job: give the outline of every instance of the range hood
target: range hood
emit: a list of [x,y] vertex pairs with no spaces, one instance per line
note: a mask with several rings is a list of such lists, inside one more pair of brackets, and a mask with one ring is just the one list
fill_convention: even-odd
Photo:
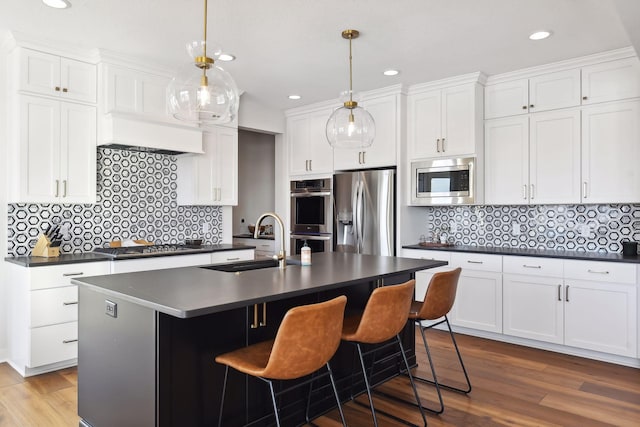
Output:
[[103,116],[101,132],[102,137],[97,145],[101,147],[153,153],[174,155],[190,153],[199,154],[203,153],[202,136],[202,129],[178,123],[167,122],[152,120],[133,115],[111,113]]

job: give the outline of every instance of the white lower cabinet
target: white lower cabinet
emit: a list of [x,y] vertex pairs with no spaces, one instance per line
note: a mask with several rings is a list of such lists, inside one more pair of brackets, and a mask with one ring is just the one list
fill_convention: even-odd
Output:
[[[637,357],[637,306],[635,266],[631,264],[624,265],[602,262],[563,260],[553,260],[525,257],[504,257],[504,334],[624,356]],[[548,277],[540,264],[552,262],[559,266]],[[539,269],[526,271],[519,267],[525,263]]]
[[462,267],[455,303],[449,317],[452,325],[473,330],[493,332],[504,336],[516,337],[564,346],[584,350],[580,354],[605,360],[612,359],[591,352],[634,358],[640,357],[638,345],[640,334],[638,311],[640,304],[639,284],[640,268],[633,263],[626,263],[549,258],[491,255],[430,250],[403,249],[402,257],[449,260],[449,266],[416,272],[416,299],[422,300],[430,279],[436,272]]
[[453,325],[498,333],[502,333],[502,256],[470,253],[452,253],[450,264],[452,268],[462,267],[462,271],[459,279],[455,302],[451,312],[450,320]]
[[638,329],[636,270],[634,264],[619,264],[600,262],[565,261],[565,345],[624,356],[636,357],[637,351],[637,327]]
[[77,345],[78,293],[76,285],[71,284],[71,278],[109,274],[109,262],[98,262],[36,267],[29,268],[7,263],[8,276],[8,312],[9,362],[22,376],[30,376],[77,364]]
[[254,259],[254,249],[243,249],[241,250],[226,251],[216,252],[212,253],[210,260],[212,264],[228,263],[234,262]]

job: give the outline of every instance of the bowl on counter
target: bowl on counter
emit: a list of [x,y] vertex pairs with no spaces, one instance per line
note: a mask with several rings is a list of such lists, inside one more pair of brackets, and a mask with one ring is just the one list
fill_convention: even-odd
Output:
[[[248,225],[248,229],[251,234],[254,234],[255,232],[255,225],[251,224],[253,225]],[[258,234],[264,234],[265,230],[266,230],[266,226],[260,226],[260,230],[259,228],[260,233]]]

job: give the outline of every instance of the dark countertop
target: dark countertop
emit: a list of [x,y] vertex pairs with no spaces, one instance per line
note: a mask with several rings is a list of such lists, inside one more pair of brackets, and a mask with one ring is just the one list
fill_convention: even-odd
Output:
[[193,317],[275,300],[356,284],[366,280],[446,265],[447,262],[393,257],[386,257],[341,253],[318,253],[313,256],[313,266],[290,265],[284,270],[270,268],[233,273],[223,272],[196,267],[189,267],[72,279],[73,283],[86,286],[98,292],[138,304],[169,315],[181,318]]
[[[234,238],[239,238],[256,239],[253,234],[247,233],[245,234],[239,234],[231,236]],[[273,234],[269,235],[260,235],[257,239],[275,240],[275,238]]]
[[459,245],[444,247],[432,247],[416,245],[405,245],[402,247],[407,249],[430,250],[449,252],[463,252],[502,255],[523,256],[580,260],[601,261],[635,263],[640,264],[640,255],[632,256],[624,256],[620,253],[603,253],[575,251],[548,250],[534,249],[527,249],[480,246],[467,246]]
[[[85,253],[81,254],[63,254],[58,257],[51,257],[51,258],[31,256],[5,257],[5,261],[26,267],[38,267],[90,262],[105,261],[119,261],[124,259],[117,259],[98,253]],[[255,249],[255,246],[236,244],[221,244],[217,245],[203,245],[196,251],[190,251],[170,253],[163,253],[128,256],[126,260],[137,259],[144,259],[162,256],[173,256],[192,255],[202,253],[207,253],[236,250],[251,249]]]

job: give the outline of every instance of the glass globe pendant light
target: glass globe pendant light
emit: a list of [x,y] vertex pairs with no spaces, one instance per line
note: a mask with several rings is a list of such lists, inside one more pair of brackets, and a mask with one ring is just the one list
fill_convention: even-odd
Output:
[[375,137],[375,123],[370,113],[363,108],[359,106],[357,102],[353,100],[352,77],[352,39],[359,37],[359,31],[355,30],[343,30],[342,37],[349,40],[349,99],[340,107],[334,111],[328,120],[326,126],[326,135],[329,143],[332,147],[342,149],[359,149],[371,146]]
[[[239,105],[239,96],[237,87],[231,75],[222,68],[214,63],[214,59],[207,55],[207,0],[204,0],[204,40],[187,44],[187,50],[193,61],[183,67],[170,83],[167,90],[168,104],[171,113],[176,119],[204,126],[216,125],[231,122],[236,118]],[[214,57],[223,51],[219,48],[209,48]]]

